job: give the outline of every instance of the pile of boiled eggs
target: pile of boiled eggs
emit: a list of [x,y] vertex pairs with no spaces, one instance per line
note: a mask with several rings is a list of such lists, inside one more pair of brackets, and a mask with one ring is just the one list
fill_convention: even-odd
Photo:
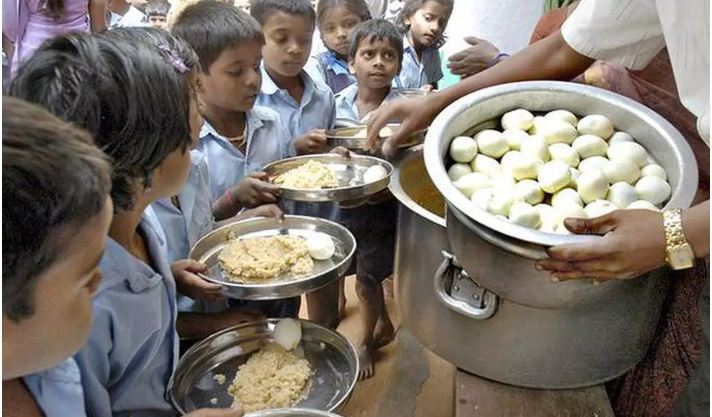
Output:
[[481,131],[473,137],[461,136],[453,138],[448,152],[454,163],[448,168],[448,174],[455,186],[479,208],[519,225],[551,233],[570,233],[563,225],[564,218],[591,218],[601,216],[619,209],[640,209],[659,210],[672,193],[666,172],[630,134],[615,130],[610,120],[602,115],[594,114],[580,118],[566,110],[554,110],[542,116],[534,116],[529,110],[517,109],[503,114],[501,121],[502,131],[491,129]]

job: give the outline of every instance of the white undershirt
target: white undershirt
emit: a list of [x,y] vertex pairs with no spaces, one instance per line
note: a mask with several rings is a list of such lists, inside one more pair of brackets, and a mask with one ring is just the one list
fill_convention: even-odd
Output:
[[699,134],[709,146],[710,132],[709,111],[710,89],[710,30],[709,26],[710,6],[709,0],[583,0],[563,25],[561,32],[565,40],[574,50],[588,57],[622,65],[634,70],[641,70],[667,45],[681,103],[698,118],[697,127]]

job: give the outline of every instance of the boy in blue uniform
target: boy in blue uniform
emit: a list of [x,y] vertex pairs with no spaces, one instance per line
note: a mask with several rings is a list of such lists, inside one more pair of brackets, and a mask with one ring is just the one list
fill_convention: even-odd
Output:
[[[335,100],[330,88],[321,81],[310,76],[304,69],[311,49],[316,17],[312,5],[306,0],[252,0],[250,12],[262,26],[265,41],[262,70],[263,80],[261,91],[257,100],[258,105],[269,107],[279,112],[289,132],[296,154],[325,152],[326,130],[332,128],[335,120]],[[339,323],[338,283],[306,295],[310,319],[334,328]],[[338,219],[338,205],[331,203],[307,204],[282,201],[286,212],[332,219]]]
[[[179,199],[186,218],[184,228],[166,201],[158,202],[157,212],[166,232],[175,239],[188,242],[175,250],[176,259],[186,258],[190,247],[203,235],[212,229],[212,223],[208,220],[210,201],[215,219],[221,220],[233,215],[240,209],[249,209],[240,216],[259,215],[281,216],[281,212],[274,204],[277,200],[277,187],[265,181],[266,177],[260,170],[268,163],[294,155],[290,136],[279,114],[270,108],[254,106],[261,83],[260,65],[264,40],[260,26],[255,19],[231,4],[219,1],[205,0],[187,7],[177,15],[171,31],[187,42],[197,54],[201,64],[198,92],[203,120],[198,148],[193,157],[197,168],[207,171],[209,178],[191,174]],[[237,307],[246,307],[257,310],[271,317],[297,316],[299,298],[268,302],[230,302]],[[210,312],[224,310],[228,304],[223,299],[221,303],[204,303],[200,306],[189,307],[186,302],[180,304],[188,310]],[[197,202],[194,195],[203,195]],[[238,319],[241,312],[233,311]],[[187,239],[183,230],[188,230]]]
[[334,97],[329,87],[319,80],[312,78],[304,69],[308,59],[315,27],[315,12],[307,0],[252,0],[250,12],[261,24],[265,39],[264,58],[262,69],[263,79],[262,87],[257,103],[262,106],[269,107],[279,112],[285,122],[293,141],[297,155],[324,151],[326,140],[325,131],[331,128],[335,118]]
[[[394,328],[385,306],[382,281],[393,273],[395,241],[395,226],[397,218],[397,204],[389,192],[370,199],[366,204],[353,208],[341,208],[341,219],[357,239],[357,250],[355,258],[357,294],[361,303],[361,338],[357,344],[361,369],[360,378],[367,378],[373,375],[373,351],[393,341]],[[353,33],[349,53],[349,67],[357,79],[357,83],[348,87],[337,95],[337,117],[360,120],[386,100],[391,92],[391,83],[400,70],[403,57],[402,39],[394,25],[384,19],[373,19],[358,26]]]

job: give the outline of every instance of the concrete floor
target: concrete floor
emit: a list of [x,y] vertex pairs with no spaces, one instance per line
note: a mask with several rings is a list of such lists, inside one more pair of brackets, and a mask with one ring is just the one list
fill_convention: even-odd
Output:
[[[406,330],[400,329],[395,341],[378,352],[374,377],[358,383],[350,401],[340,413],[345,417],[450,417],[454,415],[454,381],[455,367],[427,350]],[[349,277],[346,284],[347,292],[347,303],[346,314],[337,330],[355,343],[360,328],[359,305],[354,289],[355,277]],[[396,327],[400,322],[394,299],[387,294],[387,307]],[[302,315],[306,317],[304,301]]]

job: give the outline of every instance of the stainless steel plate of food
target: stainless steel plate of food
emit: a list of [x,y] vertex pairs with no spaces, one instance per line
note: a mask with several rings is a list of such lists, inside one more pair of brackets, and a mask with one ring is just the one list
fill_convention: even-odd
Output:
[[200,276],[210,282],[222,285],[225,296],[238,299],[265,300],[293,297],[321,288],[342,276],[350,265],[356,246],[355,238],[345,227],[324,219],[301,216],[286,216],[282,221],[272,218],[256,218],[230,223],[215,230],[198,241],[190,252],[190,257],[207,265],[208,270]]
[[[351,150],[358,151],[366,150],[367,136],[367,126],[356,126],[337,128],[326,132],[327,138],[327,147],[332,147],[341,146]],[[413,134],[410,138],[399,145],[400,148],[409,148],[423,143],[424,141],[426,130],[422,130]],[[379,133],[379,137],[382,141],[390,137],[401,126],[398,124],[387,124]]]
[[280,187],[280,196],[284,199],[307,202],[335,202],[365,198],[381,191],[387,188],[393,171],[393,166],[386,161],[376,157],[357,155],[346,157],[333,153],[293,157],[274,162],[264,167],[270,181]]
[[[175,407],[183,414],[202,407],[227,408],[238,402],[250,416],[315,415],[331,415],[309,413],[283,415],[283,411],[272,410],[273,415],[266,409],[296,407],[327,411],[337,411],[345,405],[351,395],[357,380],[359,366],[355,349],[347,339],[334,331],[310,321],[287,319],[269,319],[240,325],[219,332],[194,345],[180,360],[168,387],[168,394]],[[291,331],[279,331],[295,324],[299,326],[299,336],[295,338],[283,336]],[[285,338],[297,341],[287,351],[283,346]],[[305,366],[304,370],[289,363],[291,357]],[[266,360],[262,360],[268,352],[278,352]]]

